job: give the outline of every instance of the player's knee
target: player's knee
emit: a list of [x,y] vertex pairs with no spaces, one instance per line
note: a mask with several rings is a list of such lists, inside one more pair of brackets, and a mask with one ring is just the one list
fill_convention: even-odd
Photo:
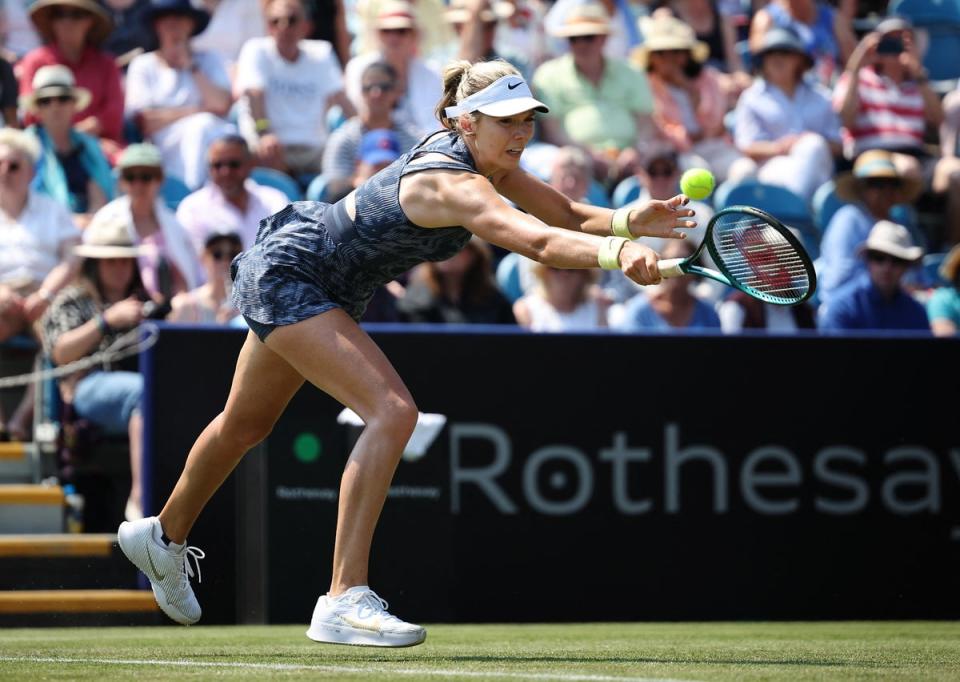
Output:
[[232,419],[227,415],[223,415],[223,421],[219,434],[221,439],[230,443],[231,448],[239,452],[244,452],[265,440],[272,430],[274,422],[255,418]]
[[411,397],[393,394],[384,399],[378,411],[378,420],[383,427],[389,430],[394,437],[408,439],[416,425],[419,413],[418,408]]

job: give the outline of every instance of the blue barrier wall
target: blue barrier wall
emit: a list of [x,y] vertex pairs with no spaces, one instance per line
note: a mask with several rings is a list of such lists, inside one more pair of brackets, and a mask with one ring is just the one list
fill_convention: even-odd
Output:
[[[424,458],[401,463],[375,539],[371,583],[405,617],[417,621],[479,621],[897,618],[957,618],[960,612],[960,438],[955,417],[960,395],[956,372],[960,341],[923,338],[870,338],[575,335],[430,332],[409,328],[371,327],[372,334],[407,382],[422,411],[446,414],[449,421]],[[307,622],[315,599],[328,586],[339,477],[355,430],[335,423],[341,406],[308,386],[298,394],[262,450],[248,457],[206,510],[189,541],[208,551],[199,592],[207,622]],[[223,406],[242,332],[191,330],[166,327],[149,355],[148,445],[154,500],[166,499],[195,435]]]

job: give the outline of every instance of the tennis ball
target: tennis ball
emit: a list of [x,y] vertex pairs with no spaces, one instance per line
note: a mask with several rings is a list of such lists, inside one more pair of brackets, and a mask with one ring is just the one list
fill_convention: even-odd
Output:
[[680,180],[680,188],[683,193],[692,199],[697,200],[701,200],[709,196],[712,192],[715,186],[715,179],[711,172],[705,169],[697,168],[693,168],[684,172]]

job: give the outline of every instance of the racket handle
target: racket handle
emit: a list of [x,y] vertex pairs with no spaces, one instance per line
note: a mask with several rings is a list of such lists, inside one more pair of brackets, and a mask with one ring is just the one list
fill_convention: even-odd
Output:
[[684,262],[685,258],[674,258],[657,261],[658,268],[662,277],[668,278],[681,276],[685,274],[680,266]]

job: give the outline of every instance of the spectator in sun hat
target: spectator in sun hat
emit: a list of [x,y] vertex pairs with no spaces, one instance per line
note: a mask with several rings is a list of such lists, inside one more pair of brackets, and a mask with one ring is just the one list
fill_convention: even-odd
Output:
[[328,136],[327,113],[332,106],[338,106],[346,117],[353,114],[353,108],[344,91],[340,62],[327,41],[306,40],[310,27],[302,0],[266,0],[264,7],[269,36],[248,40],[241,51],[234,91],[239,100],[238,126],[257,156],[259,165],[271,167],[297,178],[307,176],[312,177],[321,172],[323,152]]
[[881,220],[874,225],[865,241],[857,251],[867,264],[867,272],[847,283],[826,303],[821,304],[818,310],[818,328],[825,331],[846,330],[912,330],[930,332],[930,327],[924,306],[912,297],[902,284],[908,270],[919,262],[925,251],[915,244],[907,227],[887,220]]
[[837,289],[860,273],[866,272],[866,263],[856,253],[878,221],[891,219],[891,210],[897,204],[912,204],[923,190],[917,178],[904,176],[894,163],[892,154],[885,150],[869,150],[859,156],[852,170],[839,176],[836,181],[836,191],[839,198],[848,203],[836,211],[825,229],[820,246],[820,254],[816,264],[818,276],[818,294],[820,302],[827,302]]
[[640,23],[646,42],[633,53],[634,63],[646,72],[654,99],[653,121],[660,136],[670,141],[685,156],[684,165],[705,168],[713,172],[719,183],[726,180],[730,166],[743,156],[733,144],[725,126],[726,98],[722,93],[718,70],[704,63],[710,53],[707,44],[697,39],[691,27],[668,12],[658,11],[651,17],[641,18]]
[[934,291],[927,303],[927,312],[932,332],[936,336],[956,336],[960,330],[960,244],[953,247],[947,254],[939,269],[939,274],[946,283]]
[[145,288],[152,298],[159,302],[168,302],[177,293],[192,289],[198,284],[199,264],[189,236],[160,196],[160,189],[164,174],[161,152],[153,145],[146,142],[127,146],[118,162],[119,186],[123,194],[99,210],[94,217],[101,216],[102,220],[125,221],[134,244],[146,247],[139,256],[140,274]]
[[419,131],[413,128],[410,124],[397,121],[395,115],[395,105],[400,96],[398,88],[396,71],[387,62],[374,62],[367,66],[362,76],[362,99],[356,115],[345,122],[332,132],[324,150],[323,165],[323,175],[326,180],[325,201],[334,202],[354,188],[353,181],[360,142],[365,132],[379,128],[395,131],[402,152],[406,152],[416,144],[420,137]]
[[[500,23],[516,13],[515,5],[504,0],[450,0],[444,15],[444,20],[451,28],[454,35],[449,47],[431,56],[443,63],[453,59],[465,59],[471,62],[501,58],[506,59],[519,68],[522,73],[526,73],[529,54],[515,54],[510,45],[505,45],[498,40]],[[505,46],[508,52],[501,52]]]
[[821,86],[806,80],[803,75],[813,64],[813,59],[797,36],[786,29],[774,28],[764,35],[761,47],[754,56],[759,78],[742,93],[735,108],[734,141],[739,150],[749,158],[735,162],[728,173],[731,180],[755,174],[761,182],[785,187],[809,201],[816,189],[833,176],[836,157],[840,156],[840,121],[831,106],[828,92]]
[[[40,67],[61,64],[73,71],[76,85],[89,91],[91,96],[87,106],[78,108],[74,115],[76,129],[99,139],[108,158],[114,159],[124,144],[123,133],[124,96],[120,71],[113,56],[101,47],[113,27],[111,17],[97,0],[39,0],[30,7],[30,17],[45,43],[28,53],[17,65],[20,95],[32,93],[34,76]],[[37,122],[35,114],[27,113],[24,123],[28,125]]]
[[604,56],[603,45],[610,33],[610,21],[606,10],[601,4],[593,2],[573,7],[561,26],[553,33],[568,40],[571,48],[569,53],[543,63],[534,74],[532,84],[536,93],[550,108],[550,115],[542,117],[539,134],[543,141],[559,146],[574,144],[587,150],[594,160],[595,176],[604,180],[616,180],[632,171],[637,159],[637,148],[654,135],[651,117],[655,106],[646,75],[621,58]]
[[213,142],[208,151],[209,178],[203,187],[184,198],[177,207],[176,217],[189,235],[197,255],[203,253],[209,235],[225,231],[239,235],[243,248],[249,248],[255,241],[260,221],[284,208],[289,202],[287,195],[278,189],[256,183],[250,176],[254,163],[254,159],[245,140],[238,135],[228,135]]
[[569,43],[563,40],[563,27],[569,23],[571,15],[578,12],[578,8],[586,2],[600,5],[609,19],[608,32],[603,44],[603,54],[609,58],[624,59],[628,58],[631,51],[643,43],[642,35],[637,25],[638,18],[643,12],[637,9],[637,4],[615,0],[557,0],[548,10],[544,19],[544,29],[551,38],[551,52],[558,57],[569,50]]
[[409,124],[422,134],[436,130],[438,125],[434,113],[434,106],[442,91],[442,84],[439,73],[418,55],[419,19],[413,4],[400,0],[386,0],[379,4],[380,9],[374,23],[376,31],[377,49],[357,56],[347,64],[344,77],[346,92],[356,109],[362,105],[362,78],[367,66],[376,61],[386,61],[396,70],[399,98],[396,107],[396,120]]
[[[145,317],[144,303],[146,299],[136,261],[145,248],[135,245],[125,221],[119,214],[98,213],[84,232],[85,242],[74,249],[81,262],[79,277],[59,294],[43,318],[43,342],[45,351],[57,366],[61,366],[107,349],[123,334],[137,326]],[[129,520],[142,517],[141,465],[143,425],[141,410],[143,379],[135,364],[106,362],[64,376],[57,382],[63,402],[70,406],[77,417],[90,421],[106,434],[128,434],[132,484],[124,515]]]
[[[414,12],[419,56],[427,60],[452,39],[453,34],[445,19],[445,11],[448,6],[448,0],[403,0],[410,5],[409,10],[400,9],[400,14],[411,10]],[[357,55],[365,55],[371,52],[377,52],[380,48],[379,28],[384,16],[396,13],[395,0],[356,0],[355,5],[358,26],[352,47],[352,54]]]
[[38,68],[33,81],[33,91],[20,99],[23,109],[36,115],[40,120],[27,130],[39,140],[41,151],[33,183],[36,190],[53,198],[72,212],[76,223],[83,228],[93,213],[114,197],[115,185],[109,161],[103,153],[97,139],[75,129],[72,122],[76,110],[85,107],[90,99],[90,91],[75,86],[72,72],[64,65],[51,65]]
[[134,118],[143,136],[161,150],[165,171],[181,179],[193,190],[201,186],[207,177],[206,150],[213,140],[236,129],[224,118],[231,107],[230,81],[222,61],[215,54],[193,50],[189,40],[209,22],[209,14],[193,6],[189,0],[151,0],[151,5],[143,19],[153,31],[159,45],[158,49],[138,56],[129,64],[126,77],[126,114]]
[[[842,119],[845,151],[848,158],[854,158],[865,150],[881,148],[894,152],[894,161],[904,174],[921,179],[925,190],[945,198],[944,234],[946,244],[960,242],[960,162],[955,151],[931,153],[926,143],[927,131],[941,126],[945,121],[943,104],[938,93],[931,86],[922,59],[921,42],[906,17],[889,17],[861,39],[834,91],[833,104]],[[946,131],[944,142],[950,142],[950,131]]]

